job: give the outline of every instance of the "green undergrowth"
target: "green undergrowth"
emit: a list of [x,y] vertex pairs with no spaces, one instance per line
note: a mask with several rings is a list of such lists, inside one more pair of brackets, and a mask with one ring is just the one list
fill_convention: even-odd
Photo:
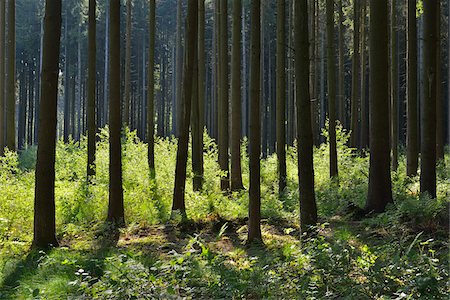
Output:
[[[56,172],[56,209],[57,235],[62,247],[46,252],[28,252],[32,239],[35,149],[31,147],[19,153],[8,152],[0,160],[0,298],[51,299],[72,298],[81,299],[212,298],[216,299],[247,298],[323,299],[328,298],[369,299],[440,299],[448,297],[448,206],[450,186],[450,155],[438,165],[438,199],[419,196],[419,177],[409,178],[405,175],[405,157],[401,155],[398,171],[392,173],[394,203],[388,206],[386,212],[356,222],[349,212],[348,206],[363,207],[367,193],[369,155],[347,147],[348,133],[338,127],[337,135],[339,168],[339,181],[329,179],[329,152],[326,144],[314,149],[316,197],[321,225],[317,228],[315,236],[300,243],[298,237],[298,178],[295,145],[287,149],[288,186],[282,198],[278,197],[277,166],[276,154],[261,160],[261,185],[264,246],[249,248],[245,246],[248,195],[246,191],[225,195],[221,193],[218,179],[221,173],[217,163],[217,145],[206,134],[204,155],[205,173],[204,192],[192,192],[192,171],[188,160],[186,195],[188,223],[180,223],[170,218],[176,154],[176,140],[158,138],[155,145],[156,181],[150,181],[147,163],[147,145],[138,139],[135,132],[126,132],[123,141],[123,184],[127,228],[114,235],[104,224],[108,199],[108,130],[101,130],[97,147],[97,174],[92,185],[86,185],[86,140],[57,143]],[[247,144],[244,140],[242,163],[244,186],[248,187],[248,169]]]

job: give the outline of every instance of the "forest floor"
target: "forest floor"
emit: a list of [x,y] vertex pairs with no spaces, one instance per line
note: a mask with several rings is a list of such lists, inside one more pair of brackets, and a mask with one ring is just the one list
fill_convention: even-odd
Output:
[[[296,147],[288,147],[287,157],[288,185],[283,198],[278,196],[277,165],[276,154],[261,160],[261,204],[263,244],[250,246],[245,245],[247,233],[248,193],[244,191],[226,195],[221,192],[218,179],[221,173],[217,163],[217,149],[213,141],[205,135],[205,174],[204,191],[192,192],[192,174],[189,161],[186,191],[187,223],[171,214],[171,208],[177,143],[172,139],[157,139],[155,146],[156,160],[156,181],[149,180],[147,161],[147,147],[132,133],[128,133],[123,145],[123,180],[126,227],[118,231],[103,224],[107,212],[109,179],[108,168],[109,148],[107,130],[100,131],[97,147],[97,176],[91,185],[86,185],[86,141],[65,143],[57,142],[56,161],[56,229],[60,247],[47,251],[29,251],[33,236],[34,169],[36,149],[32,147],[20,153],[7,152],[0,160],[0,299],[450,299],[449,271],[448,206],[450,199],[450,155],[437,166],[437,200],[419,194],[419,176],[410,178],[405,175],[405,157],[401,154],[398,172],[392,172],[392,190],[394,202],[388,206],[386,212],[357,220],[349,211],[348,207],[362,207],[366,201],[369,159],[367,155],[356,155],[355,150],[347,147],[348,134],[338,127],[339,184],[329,179],[327,144],[314,149],[315,185],[319,223],[310,236],[300,238],[299,227],[297,156]],[[245,141],[242,147],[242,165],[244,186],[248,186],[248,160]]]

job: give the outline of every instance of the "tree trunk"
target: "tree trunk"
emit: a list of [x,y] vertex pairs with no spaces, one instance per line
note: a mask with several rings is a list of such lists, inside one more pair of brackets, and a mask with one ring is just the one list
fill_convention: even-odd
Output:
[[436,90],[437,84],[436,79],[436,67],[437,65],[436,48],[438,40],[437,32],[438,33],[436,20],[438,11],[437,6],[437,1],[424,1],[424,52],[423,56],[424,60],[423,76],[424,80],[424,97],[421,112],[421,123],[422,127],[421,144],[421,160],[420,189],[421,193],[428,193],[432,198],[436,198]]
[[6,35],[7,49],[7,65],[5,75],[6,73],[6,146],[12,151],[16,151],[15,113],[16,107],[16,88],[15,59],[16,49],[15,44],[16,40],[15,35],[15,0],[8,0],[7,13],[7,31]]
[[182,109],[182,81],[184,80],[182,76],[183,61],[182,40],[182,0],[177,0],[177,21],[176,44],[176,102],[174,108],[175,110],[173,114],[174,122],[173,126],[175,129],[175,136],[179,137],[183,128],[181,127]]
[[241,22],[242,0],[234,0],[232,4],[233,11],[232,36],[232,59],[231,57],[232,65],[231,91],[232,105],[232,117],[231,124],[232,128],[231,133],[231,190],[235,191],[243,189],[241,165],[241,153],[240,149],[241,143],[241,102],[242,97],[241,92],[241,51],[240,46]]
[[370,155],[369,180],[368,195],[365,210],[367,212],[373,211],[378,212],[383,212],[387,204],[392,202],[390,164],[389,123],[385,120],[389,113],[389,100],[388,79],[387,75],[389,71],[388,66],[389,57],[388,46],[388,0],[370,0],[370,49],[369,47],[370,79]]
[[398,71],[397,34],[397,19],[396,0],[391,0],[391,65],[390,63],[391,71],[391,112],[390,110],[391,118],[391,137],[392,159],[392,170],[396,171],[398,166]]
[[110,88],[109,99],[109,123],[110,139],[109,190],[109,200],[107,221],[119,226],[125,225],[124,212],[122,178],[121,136],[121,112],[120,89],[120,4],[120,0],[110,0],[109,37],[110,41],[109,54],[109,84]]
[[96,0],[89,0],[89,13],[88,36],[88,87],[87,110],[88,143],[88,150],[87,171],[88,181],[90,177],[95,176],[96,170],[95,164],[96,148],[96,72]]
[[221,190],[226,192],[230,187],[229,176],[229,132],[228,128],[229,124],[228,121],[229,117],[228,86],[228,29],[227,22],[228,18],[227,9],[228,0],[219,0],[219,77],[219,101],[218,105],[219,111],[219,132],[218,141],[219,163],[221,171],[225,173],[221,177]]
[[276,96],[277,101],[276,106],[276,123],[277,127],[276,132],[277,141],[276,145],[278,162],[279,188],[279,194],[282,195],[287,185],[286,154],[286,131],[285,127],[286,119],[285,121],[286,110],[285,106],[286,90],[285,92],[286,86],[285,71],[286,67],[285,46],[285,15],[286,7],[285,0],[277,0],[277,38],[276,61],[277,65]]
[[367,5],[366,0],[361,0],[361,12],[362,10],[361,19],[361,76],[361,122],[360,131],[361,135],[360,140],[361,144],[361,148],[366,149],[369,145],[369,114],[368,103],[366,95],[367,88],[366,83],[367,83],[366,68],[367,63],[366,44],[367,39],[366,36],[366,17]]
[[55,231],[55,167],[56,145],[57,109],[58,79],[59,71],[60,40],[61,30],[61,0],[47,0],[45,7],[44,36],[44,44],[42,66],[41,98],[40,105],[40,124],[38,136],[38,143],[36,167],[35,186],[34,221],[34,235],[32,247],[36,248],[45,248],[51,246],[58,246]]
[[6,1],[0,1],[0,92],[0,109],[0,156],[4,156],[5,140],[5,93],[3,92],[5,89],[5,41],[6,43],[5,37],[6,15]]
[[353,9],[354,13],[353,24],[353,47],[352,70],[352,88],[351,111],[351,134],[350,145],[352,148],[356,148],[360,145],[358,140],[359,134],[358,126],[359,120],[360,90],[360,34],[360,0],[353,0]]
[[[338,94],[338,117],[344,127],[346,127],[345,94],[345,52],[344,48],[345,44],[344,19],[342,4],[342,0],[339,0],[338,3],[339,27],[339,63]],[[354,0],[354,11],[357,5],[358,0]],[[352,79],[354,73],[352,71]],[[353,94],[352,96],[352,104],[353,102]]]
[[261,96],[260,86],[261,82],[260,78],[261,36],[261,0],[251,0],[250,55],[250,88],[249,143],[249,171],[250,175],[249,196],[249,213],[248,236],[248,244],[257,241],[261,241],[262,238],[260,225],[261,217],[260,180],[260,166],[261,144],[260,100]]
[[131,84],[131,53],[132,33],[131,35],[132,29],[132,0],[127,0],[126,5],[127,14],[126,17],[126,34],[125,57],[125,75],[124,90],[125,88],[124,95],[124,106],[123,104],[124,112],[124,121],[123,119],[124,126],[128,126],[129,120],[130,109]]
[[193,81],[195,59],[197,48],[198,10],[198,0],[188,0],[188,6],[186,26],[186,55],[185,53],[186,60],[183,79],[183,112],[181,120],[181,134],[178,141],[175,176],[175,180],[172,211],[179,211],[184,218],[186,217],[185,196],[186,171],[188,155],[189,130],[190,124],[191,106],[192,94],[194,79]]
[[18,132],[17,136],[18,146],[18,150],[23,150],[25,146],[26,123],[26,111],[27,105],[26,107],[27,91],[27,83],[25,73],[25,65],[23,62],[22,64],[19,76],[19,94],[18,117]]
[[336,116],[335,101],[336,97],[335,74],[335,69],[334,36],[334,1],[330,0],[326,0],[327,28],[327,71],[328,93],[328,103],[329,125],[329,135],[330,161],[330,177],[333,178],[338,176],[337,150],[336,147]]
[[300,211],[300,216],[301,230],[306,231],[308,227],[316,225],[317,221],[317,210],[315,198],[314,185],[313,150],[313,139],[311,123],[311,104],[309,92],[309,76],[308,72],[309,60],[308,31],[308,13],[306,0],[300,0],[295,3],[295,63],[297,98],[298,157],[299,183]]
[[150,0],[149,10],[149,49],[148,78],[148,92],[147,96],[148,101],[147,114],[147,130],[148,152],[148,160],[150,176],[151,179],[155,179],[155,175],[154,132],[155,125],[154,122],[155,117],[154,110],[154,97],[155,89],[154,91],[155,84],[154,75],[155,57],[156,15],[156,7],[155,0]]
[[436,57],[436,117],[436,157],[437,161],[444,160],[444,113],[445,109],[443,99],[442,74],[442,64],[441,57],[442,59],[441,44],[441,7],[440,1],[437,1],[437,11],[436,16],[437,28]]
[[407,17],[408,15],[407,50],[407,172],[407,176],[414,176],[417,174],[418,164],[418,153],[419,149],[418,134],[418,123],[417,80],[417,34],[416,11],[416,0],[408,0]]

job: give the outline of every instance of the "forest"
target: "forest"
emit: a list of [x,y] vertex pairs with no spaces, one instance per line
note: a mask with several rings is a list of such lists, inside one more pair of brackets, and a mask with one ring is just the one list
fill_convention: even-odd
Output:
[[448,299],[450,295],[449,265],[450,185],[450,0],[0,0],[0,299]]

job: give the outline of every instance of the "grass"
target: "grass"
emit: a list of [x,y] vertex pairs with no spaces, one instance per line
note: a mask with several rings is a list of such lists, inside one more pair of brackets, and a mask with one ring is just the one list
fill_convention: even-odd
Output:
[[[124,193],[127,227],[117,233],[103,223],[106,215],[108,192],[108,155],[107,130],[101,130],[97,155],[97,175],[93,186],[87,186],[85,181],[86,141],[57,144],[56,185],[57,232],[61,247],[47,252],[31,252],[34,181],[35,149],[31,148],[19,154],[8,152],[0,162],[0,299],[155,299],[203,298],[224,299],[296,298],[305,299],[444,299],[450,295],[448,279],[448,220],[445,208],[449,198],[450,180],[449,156],[438,166],[438,199],[429,199],[418,195],[418,178],[405,177],[405,159],[401,156],[399,170],[392,173],[394,202],[384,213],[357,222],[345,210],[350,203],[363,206],[367,191],[368,156],[355,156],[353,150],[346,147],[347,132],[338,130],[339,185],[332,184],[328,177],[328,147],[324,145],[314,151],[316,194],[321,225],[316,228],[314,237],[299,241],[296,147],[288,147],[288,190],[283,200],[278,197],[276,171],[276,155],[261,161],[262,227],[264,245],[249,247],[245,246],[248,194],[244,191],[225,196],[220,191],[216,144],[207,136],[205,148],[205,190],[201,193],[192,193],[192,172],[189,166],[186,193],[188,223],[182,223],[170,218],[176,150],[176,143],[170,139],[158,139],[156,145],[156,182],[149,181],[145,144],[139,141],[133,132],[128,132],[123,148]],[[243,155],[243,184],[248,187],[248,158]]]

